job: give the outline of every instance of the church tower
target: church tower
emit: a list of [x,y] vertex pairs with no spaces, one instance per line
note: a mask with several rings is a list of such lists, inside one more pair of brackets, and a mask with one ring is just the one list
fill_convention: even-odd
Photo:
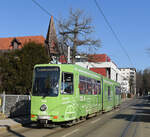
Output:
[[50,21],[47,34],[45,42],[45,45],[47,53],[51,61],[51,62],[56,63],[57,63],[59,59],[61,52],[60,54],[60,49],[56,34],[55,26],[53,18],[53,17],[52,15]]

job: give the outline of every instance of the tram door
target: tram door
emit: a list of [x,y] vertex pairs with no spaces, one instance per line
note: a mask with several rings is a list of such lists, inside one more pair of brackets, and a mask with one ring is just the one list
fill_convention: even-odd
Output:
[[113,86],[113,107],[117,106],[116,105],[116,88],[117,87]]
[[98,110],[101,110],[102,107],[101,100],[102,102],[101,97],[101,82],[99,81],[98,80],[96,84],[97,92],[97,102]]
[[80,112],[82,116],[86,115],[87,112],[86,111],[87,106],[86,97],[87,85],[86,78],[83,76],[79,76],[79,99],[80,105],[79,109],[80,107]]

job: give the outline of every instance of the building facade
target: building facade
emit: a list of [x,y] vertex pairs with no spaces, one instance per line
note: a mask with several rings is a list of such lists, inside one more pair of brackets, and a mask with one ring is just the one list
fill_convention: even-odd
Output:
[[123,82],[121,83],[124,88],[124,90],[127,90],[127,93],[131,93],[136,94],[136,69],[134,68],[120,68],[120,70],[124,78]]
[[79,59],[79,56],[77,61],[76,64],[89,69],[104,76],[113,80],[121,84],[123,80],[124,77],[122,75],[119,68],[117,66],[114,62],[112,62],[110,58],[105,54],[99,54],[95,55],[92,55],[88,56],[88,60],[83,59]]
[[106,54],[98,54],[94,55],[90,55],[87,57],[77,56],[76,64],[80,65],[81,66],[89,69],[104,76],[117,82],[120,83],[121,87],[121,92],[126,93],[131,93],[135,94],[136,92],[136,69],[134,68],[118,68],[116,64],[112,61],[111,60]]

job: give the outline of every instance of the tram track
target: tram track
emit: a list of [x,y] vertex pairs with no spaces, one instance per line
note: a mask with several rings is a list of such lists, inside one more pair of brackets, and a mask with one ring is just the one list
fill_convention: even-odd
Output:
[[[65,132],[65,130],[67,131],[68,129],[71,130],[70,133],[71,135],[72,131],[73,133],[75,129],[79,129],[86,125],[88,125],[88,123],[91,123],[92,125],[92,127],[90,131],[85,133],[85,134],[81,136],[84,137],[85,137],[90,133],[97,129],[97,128],[99,128],[94,125],[95,123],[100,121],[100,124],[97,126],[101,127],[105,125],[105,124],[109,122],[108,119],[112,118],[115,114],[116,116],[116,113],[121,113],[125,111],[132,105],[136,104],[136,102],[134,101],[130,101],[132,102],[126,105],[121,109],[118,109],[118,108],[115,110],[108,112],[103,115],[104,114],[99,114],[98,116],[94,117],[91,118],[83,122],[81,122],[71,127],[63,130],[64,129],[57,131],[60,132]],[[43,137],[49,137],[55,134],[49,134]],[[79,133],[79,130],[78,131]]]
[[[129,107],[133,106],[140,103],[141,102],[137,102],[136,100],[134,101],[133,101],[127,105],[126,105],[121,109],[118,111],[119,110],[115,111],[112,111],[107,113],[103,115],[98,115],[101,117],[97,117],[95,118],[97,119],[93,118],[90,119],[92,120],[91,123],[93,123],[92,127],[88,132],[84,133],[85,134],[81,136],[84,137],[88,136],[91,132],[95,132],[93,131],[98,129],[96,128],[102,127],[108,123],[110,122],[111,118],[115,116],[117,114],[125,112],[128,108],[129,110]],[[79,130],[81,126],[82,128],[82,124],[79,125],[75,125],[74,127],[77,127]],[[88,125],[87,124],[89,121],[86,121],[87,123],[83,123],[84,125]],[[97,122],[99,123],[97,127],[97,125],[93,125]],[[106,115],[106,114],[110,114],[111,115]],[[132,118],[133,120],[135,119],[133,118]],[[92,119],[96,119],[95,120],[94,120]]]
[[[121,113],[122,113],[131,106],[135,105],[137,103],[135,98],[135,100],[131,100],[126,103],[123,103],[121,107],[113,110],[109,112],[103,114],[99,114],[95,117],[93,117],[87,120],[79,122],[79,123],[72,126],[68,128],[64,128],[60,127],[59,126],[54,128],[50,128],[50,129],[47,134],[46,132],[43,136],[44,137],[48,137],[57,135],[58,131],[59,133],[63,133],[69,131],[74,131],[74,129],[79,129],[83,127],[84,126],[88,125],[89,123],[92,124],[92,132],[93,131],[99,127],[101,127],[108,123],[110,121],[107,119],[111,119],[114,115]],[[19,131],[18,131],[21,136],[22,134],[22,136],[29,132],[33,132],[33,133],[37,131],[38,128],[37,127],[35,128],[31,126],[33,125],[29,125],[25,127],[29,128],[31,129],[22,129]],[[101,123],[98,126],[98,127],[94,125],[94,124],[98,122],[97,121]],[[91,131],[88,132],[84,134],[85,136],[86,137],[86,135],[88,135]],[[2,137],[8,137],[13,135],[6,134],[8,135]],[[77,131],[75,132],[77,132],[81,131],[79,130]],[[123,137],[125,136],[120,136]],[[36,126],[35,124],[34,126]],[[44,129],[46,129],[45,127]]]
[[[126,137],[126,135],[128,132],[129,128],[135,119],[136,118],[136,114],[132,116],[130,121],[124,129],[120,137]],[[136,127],[134,132],[135,133],[136,131]],[[132,137],[135,137],[133,136],[134,134],[133,134]]]
[[[128,137],[127,133],[128,134],[129,127],[130,128],[133,123],[133,121],[134,123],[136,119],[137,120],[140,121],[141,119],[141,117],[138,117],[137,110],[136,110],[135,114],[132,116],[129,122],[124,129],[120,137]],[[135,123],[135,124],[133,131],[133,133],[129,136],[131,137],[135,137],[136,135],[137,129],[139,125],[139,123]],[[141,103],[135,103],[140,105],[138,106],[141,107],[144,102],[146,101],[142,99],[143,100],[139,102]]]

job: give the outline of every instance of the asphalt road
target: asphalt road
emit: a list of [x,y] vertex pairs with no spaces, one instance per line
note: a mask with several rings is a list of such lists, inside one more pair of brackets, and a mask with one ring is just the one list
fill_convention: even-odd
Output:
[[134,99],[123,102],[120,108],[106,113],[104,114],[100,114],[97,116],[89,119],[83,122],[77,124],[68,128],[56,127],[39,128],[34,124],[28,125],[25,127],[13,130],[8,130],[8,132],[4,134],[0,134],[0,137],[52,137],[149,137],[150,135],[150,101],[148,101],[147,97],[143,98]]

